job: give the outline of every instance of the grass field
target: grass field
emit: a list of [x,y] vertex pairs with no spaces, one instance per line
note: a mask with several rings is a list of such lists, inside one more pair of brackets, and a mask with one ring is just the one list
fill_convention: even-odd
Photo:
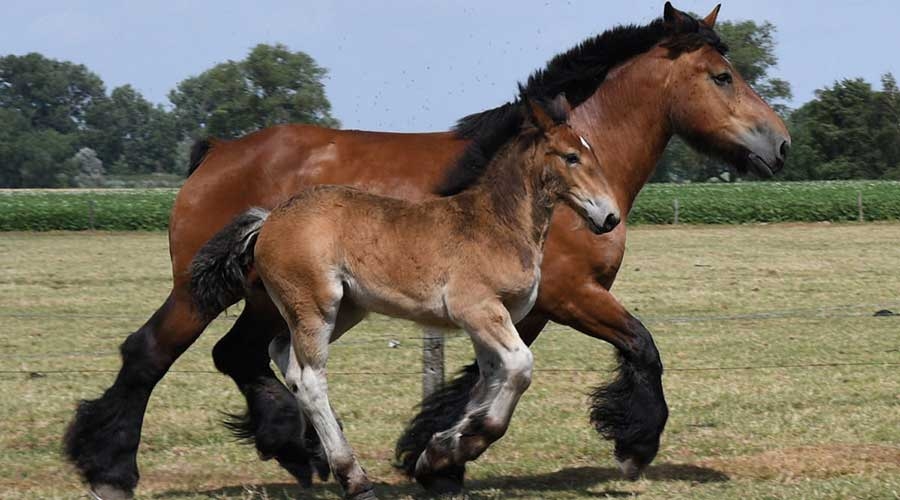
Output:
[[[900,223],[667,227],[645,226],[630,231],[627,256],[614,292],[647,323],[658,342],[667,370],[664,379],[671,415],[660,454],[645,479],[633,483],[620,480],[612,459],[610,444],[599,439],[586,421],[586,393],[609,374],[613,349],[566,328],[551,327],[534,346],[537,369],[532,386],[522,400],[508,435],[470,467],[470,498],[637,498],[642,499],[899,498],[900,482],[900,317],[871,317],[881,307],[900,311]],[[160,304],[169,287],[166,238],[162,233],[51,233],[3,233],[0,242],[0,498],[85,498],[76,476],[59,456],[60,437],[78,398],[95,397],[114,380],[118,344]],[[221,410],[238,411],[243,404],[231,382],[214,371],[208,352],[234,318],[222,318],[179,360],[151,398],[139,458],[142,476],[138,497],[160,499],[245,498],[338,498],[333,482],[304,493],[272,462],[259,462],[251,448],[236,444],[218,423]],[[418,330],[409,324],[374,317],[335,345],[330,366],[332,400],[345,423],[345,430],[383,498],[418,498],[421,492],[390,469],[393,444],[420,393]],[[467,340],[457,335],[448,340],[449,369],[459,367],[472,356]],[[389,338],[401,341],[398,348],[387,347]],[[358,374],[375,371],[393,373],[380,376]]]

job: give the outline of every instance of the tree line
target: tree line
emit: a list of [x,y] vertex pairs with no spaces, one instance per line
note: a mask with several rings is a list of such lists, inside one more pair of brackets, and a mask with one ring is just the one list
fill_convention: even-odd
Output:
[[[0,57],[0,187],[109,186],[109,177],[161,173],[184,176],[192,141],[205,136],[232,138],[278,123],[308,123],[332,127],[340,126],[323,91],[326,71],[307,54],[279,45],[259,44],[243,60],[224,62],[179,83],[169,94],[170,107],[151,103],[130,85],[118,87],[107,93],[101,79],[83,65],[50,59],[36,53]],[[784,103],[792,97],[790,83],[769,74],[778,62],[775,52],[775,26],[768,22],[722,22],[716,27],[730,48],[729,59],[750,85],[785,118],[793,136],[793,148],[781,180],[852,179],[900,179],[900,92],[893,74],[884,74],[879,90],[861,78],[845,79],[818,90],[811,101],[792,111]],[[735,181],[724,163],[700,155],[677,139],[672,141],[651,180],[661,182]]]
[[169,94],[171,109],[150,102],[130,85],[120,86],[107,93],[102,79],[83,65],[50,59],[40,54],[10,55],[0,58],[0,187],[88,187],[104,185],[106,177],[154,173],[185,174],[191,144],[198,138],[208,136],[232,138],[278,123],[300,122],[334,127],[340,124],[330,115],[330,104],[325,95],[323,81],[326,71],[305,53],[290,51],[286,46],[261,44],[253,48],[244,60],[221,63],[199,75],[182,80]]

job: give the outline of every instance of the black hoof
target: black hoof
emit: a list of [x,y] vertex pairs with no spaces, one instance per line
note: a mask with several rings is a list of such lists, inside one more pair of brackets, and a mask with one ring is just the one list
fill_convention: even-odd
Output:
[[415,479],[429,493],[437,495],[458,494],[462,492],[464,483],[465,466],[461,466],[453,465],[437,471],[430,471],[416,474]]
[[377,500],[377,497],[375,493],[373,488],[368,489],[345,497],[349,500]]
[[330,468],[328,462],[323,458],[316,458],[312,460],[312,465],[315,469],[318,476],[320,480],[324,482],[328,480],[330,475]]
[[278,460],[279,465],[291,474],[297,481],[302,488],[310,488],[312,485],[313,469],[309,462],[291,462],[280,460]]
[[615,457],[625,478],[631,480],[637,480],[643,472],[655,458],[659,448],[659,440],[653,440],[655,441],[642,443],[632,443],[626,446],[620,443],[617,444],[615,451]]
[[646,466],[640,466],[633,458],[622,460],[617,460],[618,465],[622,473],[624,478],[630,481],[635,481],[639,479],[643,471]]

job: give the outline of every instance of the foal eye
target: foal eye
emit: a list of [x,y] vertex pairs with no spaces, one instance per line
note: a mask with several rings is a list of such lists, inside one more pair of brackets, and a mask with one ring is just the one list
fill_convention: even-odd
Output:
[[722,86],[730,85],[733,81],[732,75],[728,72],[724,72],[713,76],[713,80],[717,85]]
[[580,161],[580,159],[578,155],[574,153],[569,153],[564,156],[564,158],[566,162],[569,166],[573,166],[578,164]]

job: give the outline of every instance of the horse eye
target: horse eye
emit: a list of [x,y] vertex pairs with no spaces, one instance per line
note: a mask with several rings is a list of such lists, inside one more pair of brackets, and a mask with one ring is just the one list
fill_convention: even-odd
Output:
[[730,85],[733,82],[733,78],[731,74],[727,72],[723,72],[723,73],[713,76],[713,79],[716,84],[720,86]]
[[569,153],[564,156],[564,158],[566,162],[569,166],[573,166],[578,164],[580,161],[580,159],[578,155],[574,153]]

